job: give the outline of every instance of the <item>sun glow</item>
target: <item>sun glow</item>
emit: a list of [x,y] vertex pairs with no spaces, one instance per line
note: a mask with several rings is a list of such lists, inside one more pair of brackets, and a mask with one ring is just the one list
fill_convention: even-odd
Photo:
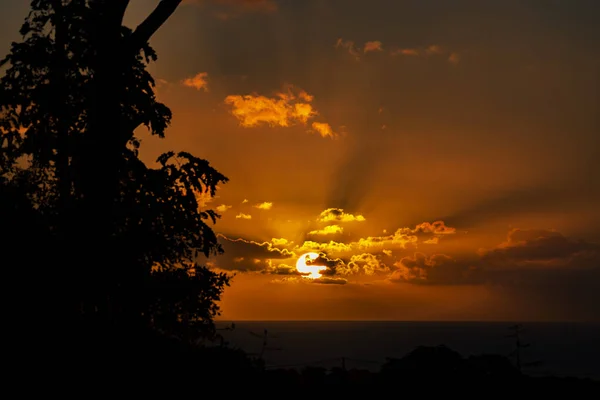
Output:
[[319,254],[314,252],[310,252],[302,255],[298,258],[296,265],[296,269],[307,278],[313,279],[317,279],[321,277],[321,271],[324,271],[328,267],[319,265],[307,265],[306,262],[314,260],[319,257]]

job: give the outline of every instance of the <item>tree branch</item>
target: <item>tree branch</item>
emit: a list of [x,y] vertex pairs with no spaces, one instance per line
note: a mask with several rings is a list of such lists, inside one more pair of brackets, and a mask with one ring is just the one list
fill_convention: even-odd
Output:
[[136,28],[129,41],[128,46],[131,51],[136,52],[149,41],[152,36],[167,20],[174,12],[183,0],[161,0],[157,6],[147,18]]
[[124,17],[127,7],[129,6],[130,0],[119,0],[114,2],[116,9],[116,14],[118,17],[119,26],[121,26],[123,22]]

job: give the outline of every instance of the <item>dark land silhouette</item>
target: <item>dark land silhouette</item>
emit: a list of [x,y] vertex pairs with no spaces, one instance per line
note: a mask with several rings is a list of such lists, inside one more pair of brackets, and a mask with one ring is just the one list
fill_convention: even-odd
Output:
[[21,30],[23,41],[13,44],[10,52],[0,63],[3,70],[0,80],[0,215],[2,263],[5,273],[5,309],[3,326],[9,337],[3,341],[7,365],[20,381],[46,382],[39,389],[83,387],[91,393],[99,388],[126,383],[151,388],[163,382],[192,390],[205,384],[305,387],[320,385],[396,385],[447,390],[487,386],[486,391],[518,385],[538,389],[568,388],[597,389],[597,382],[572,379],[527,378],[505,357],[490,355],[465,358],[445,347],[421,347],[400,359],[390,359],[378,373],[358,370],[306,368],[302,370],[266,369],[263,361],[224,345],[197,345],[220,340],[212,318],[219,315],[218,301],[230,278],[195,263],[198,255],[218,254],[222,250],[209,224],[219,217],[214,211],[201,209],[200,194],[214,195],[217,185],[228,180],[206,161],[185,152],[167,152],[159,157],[156,169],[146,165],[139,158],[140,141],[133,132],[143,125],[155,136],[164,137],[171,120],[171,110],[155,98],[153,78],[145,68],[158,57],[147,42],[180,4],[181,0],[159,0],[154,11],[134,30],[121,25],[129,1],[35,0]]

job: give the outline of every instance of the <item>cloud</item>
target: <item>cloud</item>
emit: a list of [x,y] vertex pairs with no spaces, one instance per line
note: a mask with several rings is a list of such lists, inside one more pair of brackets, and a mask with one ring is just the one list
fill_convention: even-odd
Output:
[[484,263],[491,268],[507,269],[524,268],[528,269],[537,268],[541,269],[560,268],[587,268],[600,266],[600,246],[586,241],[570,239],[555,231],[549,230],[534,230],[514,229],[508,232],[507,240],[492,249],[481,249],[479,253]]
[[313,241],[304,241],[302,244],[295,247],[294,251],[301,253],[302,252],[325,252],[329,254],[334,253],[345,253],[350,252],[354,249],[351,245],[339,242],[331,241],[324,243],[317,242]]
[[238,213],[235,218],[238,219],[244,219],[248,220],[252,219],[252,216],[248,214],[242,213]]
[[416,49],[414,49],[408,48],[410,49],[398,49],[391,51],[391,55],[395,55],[414,56],[418,56],[420,55],[420,51]]
[[[432,223],[426,222],[418,224],[413,228],[405,227],[399,228],[393,233],[388,235],[363,237],[349,243],[345,243],[333,241],[325,242],[318,242],[310,240],[305,241],[301,244],[296,246],[294,250],[298,252],[324,252],[328,254],[343,254],[347,255],[358,252],[380,252],[385,254],[393,249],[404,249],[415,248],[420,244],[426,244],[431,245],[438,244],[441,238],[455,234],[456,229],[448,226],[442,221],[436,221]],[[346,213],[340,209],[327,209],[321,213],[319,220],[328,222],[333,221],[341,222],[356,221],[364,221],[364,217]],[[309,234],[316,234],[317,230],[309,232]],[[328,228],[334,233],[335,228]]]
[[343,233],[343,227],[342,227],[338,225],[328,225],[330,226],[326,226],[323,228],[318,230],[314,230],[309,232],[309,235],[329,235]]
[[272,202],[264,202],[254,205],[253,207],[264,210],[269,210],[272,208],[273,204]]
[[222,205],[217,206],[216,209],[217,212],[222,213],[226,212],[229,209],[233,207],[230,205],[220,204]]
[[301,273],[297,270],[295,266],[287,265],[289,264],[282,263],[275,265],[273,265],[271,260],[269,260],[268,266],[264,273],[272,274],[277,275],[301,275]]
[[233,239],[222,234],[217,234],[224,251],[224,253],[210,258],[215,266],[224,270],[233,270],[246,272],[251,271],[271,271],[278,274],[283,274],[284,264],[274,264],[273,260],[283,260],[292,259],[296,257],[294,252],[284,248],[279,248],[272,242],[268,241],[262,242],[240,238]]
[[242,202],[242,204],[248,203],[250,201],[248,199],[244,199]]
[[326,137],[334,138],[338,136],[338,134],[334,132],[330,125],[328,123],[314,122],[311,124],[313,130],[320,134],[322,138],[328,138]]
[[333,284],[342,285],[347,284],[347,280],[343,278],[322,277],[317,279],[307,280],[313,283],[322,284]]
[[284,238],[272,238],[271,243],[275,246],[286,246],[294,242],[288,240]]
[[455,228],[446,226],[445,222],[440,220],[441,221],[436,221],[432,223],[426,222],[417,225],[412,231],[410,232],[414,234],[423,233],[429,234],[428,233],[439,235],[453,234],[457,232]]
[[404,249],[408,247],[416,247],[418,240],[417,236],[405,233],[406,228],[402,228],[397,230],[394,234],[383,236],[370,236],[365,238],[361,238],[357,241],[353,242],[350,246],[354,249],[362,251],[371,251],[375,250],[379,251],[383,251],[383,249],[391,247]]
[[340,208],[329,208],[320,213],[318,221],[321,222],[351,222],[355,221],[362,222],[366,220],[364,216],[358,214],[356,215],[349,213],[344,212],[344,210]]
[[[460,55],[456,52],[448,50],[439,45],[433,44],[425,47],[403,48],[393,47],[389,52],[390,56],[422,57],[445,56],[448,62],[455,65],[460,62]],[[340,37],[335,44],[335,48],[346,50],[354,59],[358,61],[361,59],[360,52],[354,42],[350,40],[344,40]],[[383,51],[383,43],[377,40],[375,41],[366,41],[362,47],[362,52],[365,54],[371,52],[379,52]]]
[[556,318],[575,320],[598,320],[597,304],[600,300],[600,245],[566,237],[561,233],[551,230],[538,230],[513,229],[508,234],[507,240],[492,249],[480,250],[481,264],[484,269],[486,282],[490,287],[500,291],[518,304],[529,305],[534,309],[547,310]]
[[360,61],[360,54],[358,50],[356,48],[353,41],[349,41],[347,40],[345,41],[341,38],[339,38],[335,44],[335,48],[339,48],[344,49],[352,56],[358,61],[359,59]]
[[423,48],[394,48],[389,52],[391,56],[419,57],[425,57],[442,56],[446,57],[448,62],[457,65],[460,61],[460,55],[456,52],[450,51],[438,45],[433,44]]
[[271,126],[289,127],[298,123],[306,124],[307,120],[316,114],[311,104],[301,101],[295,101],[297,97],[290,97],[280,92],[276,97],[270,98],[260,95],[253,94],[245,95],[230,95],[225,98],[225,103],[232,107],[232,114],[240,121],[240,125],[244,127],[254,127],[263,124]]
[[307,258],[306,265],[310,265],[323,266],[327,269],[320,271],[322,276],[331,276],[338,275],[339,273],[338,269],[344,267],[345,263],[341,258],[330,258],[325,252],[321,252],[317,258],[311,259]]
[[[268,97],[256,94],[236,95],[230,95],[225,98],[224,103],[231,107],[231,113],[239,120],[240,126],[248,128],[264,125],[275,127],[291,127],[299,124],[306,125],[309,120],[319,115],[311,103],[315,97],[306,92],[295,88],[291,85],[287,85],[287,89],[278,93],[273,97]],[[322,122],[313,122],[312,129],[316,131],[323,137],[335,137],[336,135],[329,124]]]
[[207,80],[208,76],[208,72],[201,72],[190,78],[187,78],[182,81],[182,84],[187,87],[193,88],[197,90],[203,90],[208,93],[208,82]]
[[397,282],[404,282],[422,284],[457,284],[472,283],[481,278],[481,271],[479,267],[466,262],[461,262],[446,254],[435,254],[428,256],[422,253],[414,253],[414,256],[405,257],[393,264],[397,268],[389,277],[390,281]]
[[383,50],[381,41],[370,41],[366,42],[363,48],[364,53],[376,51],[381,51]]
[[360,270],[367,275],[371,275],[383,272],[387,273],[391,270],[375,255],[370,253],[363,253],[358,255],[352,255],[350,261],[347,266],[346,274],[351,273],[355,273]]

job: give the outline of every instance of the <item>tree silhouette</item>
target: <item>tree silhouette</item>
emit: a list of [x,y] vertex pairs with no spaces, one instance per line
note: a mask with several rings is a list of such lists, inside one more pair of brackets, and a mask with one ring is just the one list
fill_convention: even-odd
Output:
[[180,4],[182,0],[160,0],[153,12],[134,30],[121,25],[129,0],[32,0],[31,10],[21,29],[22,42],[13,43],[9,54],[0,63],[5,72],[0,81],[0,219],[0,226],[9,236],[25,235],[4,243],[2,257],[15,263],[10,269],[17,271],[13,282],[29,292],[34,300],[18,313],[35,313],[38,320],[46,316],[65,331],[82,322],[96,330],[113,327],[123,331],[148,327],[182,338],[214,334],[213,318],[220,312],[217,303],[230,277],[195,264],[198,254],[219,254],[222,250],[208,222],[215,223],[219,215],[202,204],[201,195],[214,195],[218,185],[228,180],[206,161],[186,152],[168,152],[158,157],[156,169],[147,165],[139,159],[140,140],[134,134],[138,127],[145,126],[152,134],[162,138],[171,120],[171,110],[155,98],[155,82],[145,67],[158,58],[147,42]]

